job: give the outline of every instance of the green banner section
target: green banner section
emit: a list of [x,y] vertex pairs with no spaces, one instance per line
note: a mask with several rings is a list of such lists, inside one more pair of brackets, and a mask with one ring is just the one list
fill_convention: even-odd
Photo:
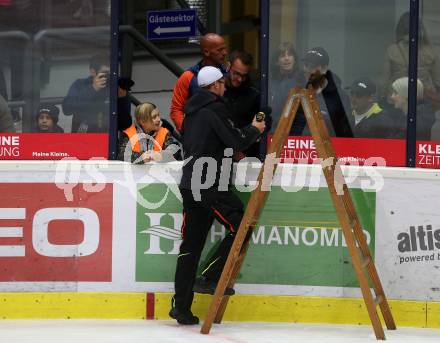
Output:
[[[249,250],[240,275],[238,279],[239,283],[311,286],[356,287],[357,281],[353,270],[340,226],[327,188],[321,188],[316,191],[303,190],[296,192],[287,192],[276,186],[272,186],[272,190],[268,198],[258,225],[254,230]],[[168,187],[164,184],[150,184],[138,186],[138,196],[152,203],[163,203],[155,209],[148,209],[141,205],[143,201],[138,201],[137,208],[136,269],[136,282],[173,282],[175,267],[180,241],[180,230],[182,222],[182,204],[171,191],[167,192]],[[364,192],[359,189],[352,189],[351,194],[373,256],[375,243],[375,204],[376,194],[372,192]],[[208,237],[202,260],[206,257],[213,245],[224,236],[225,230],[220,224],[215,223]],[[251,193],[236,193],[246,203]],[[166,193],[168,197],[163,201]]]

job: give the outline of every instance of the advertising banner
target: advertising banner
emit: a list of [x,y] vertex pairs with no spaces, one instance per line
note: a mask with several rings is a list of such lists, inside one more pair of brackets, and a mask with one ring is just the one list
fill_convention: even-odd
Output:
[[106,133],[88,133],[84,134],[78,133],[24,133],[10,134],[2,133],[0,136],[0,160],[60,160],[64,158],[75,158],[85,160],[92,158],[99,158],[108,159],[108,147],[109,135]]
[[[279,187],[273,187],[257,227],[253,231],[251,245],[238,283],[263,284],[323,286],[342,287],[356,287],[357,283],[345,243],[328,190],[323,188],[313,192],[305,190],[293,193],[286,192]],[[181,202],[170,192],[167,201],[154,209],[144,207],[138,201],[136,220],[136,281],[172,282],[174,278],[175,266],[181,240],[182,209]],[[371,250],[374,256],[375,238],[375,193],[352,189],[352,195],[356,206]],[[167,190],[167,186],[163,184],[138,185],[140,195],[152,203],[159,203]],[[202,259],[206,256],[213,247],[225,234],[225,228],[216,222],[212,227]],[[237,193],[245,202],[251,193]]]
[[[406,165],[406,141],[393,139],[339,138],[332,137],[331,139],[340,163],[350,165],[376,165],[400,167]],[[289,136],[286,140],[281,156],[282,162],[299,163],[316,163],[318,158],[315,144],[312,138],[307,136]],[[418,141],[416,148],[416,167],[423,168],[440,168],[440,143],[436,142],[428,142]],[[382,159],[382,162],[378,158]]]
[[2,266],[1,281],[111,281],[112,261],[112,184],[102,184],[102,190],[90,192],[90,185],[80,185],[74,189],[72,199],[66,199],[64,192],[53,183],[0,183],[0,192],[0,262]]
[[417,142],[416,166],[422,168],[436,168],[436,169],[440,168],[440,142]]
[[[4,163],[0,171],[0,258],[3,266],[0,285],[1,291],[41,291],[172,292],[175,268],[181,239],[182,207],[178,187],[181,164],[132,165],[120,162],[98,161],[66,161],[61,163],[45,162]],[[282,164],[276,173],[267,202],[259,222],[252,234],[250,248],[237,282],[237,291],[243,294],[271,294],[352,297],[360,296],[358,285],[329,193],[319,166]],[[440,192],[440,176],[435,171],[398,168],[363,168],[342,167],[355,205],[386,294],[391,299],[440,301],[440,222],[437,205]],[[242,188],[250,188],[258,173],[258,167],[253,164],[241,169],[250,171],[243,180],[235,179],[237,194],[245,203],[251,194]],[[225,228],[215,222],[208,236],[201,266],[214,246],[226,233]]]
[[438,196],[440,192],[440,184],[432,182],[420,182],[414,183],[414,180],[394,180],[390,182],[385,182],[383,190],[377,198],[377,215],[378,225],[376,239],[376,262],[385,289],[395,297],[401,299],[424,300],[440,301],[440,218],[438,208]]

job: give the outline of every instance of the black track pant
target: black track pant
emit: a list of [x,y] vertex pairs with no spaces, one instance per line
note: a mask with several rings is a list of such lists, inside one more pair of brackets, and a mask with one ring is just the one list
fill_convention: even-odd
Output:
[[206,190],[201,192],[201,201],[195,201],[190,190],[180,189],[183,200],[184,215],[182,229],[182,241],[178,257],[175,276],[175,289],[174,306],[180,311],[190,310],[194,295],[193,287],[201,254],[209,231],[212,225],[214,219],[216,219],[225,226],[228,231],[226,235],[203,270],[202,274],[208,278],[218,282],[220,277],[231,247],[235,238],[235,234],[239,227],[243,214],[243,206],[240,200],[236,195],[229,191],[225,192],[220,192],[216,190]]

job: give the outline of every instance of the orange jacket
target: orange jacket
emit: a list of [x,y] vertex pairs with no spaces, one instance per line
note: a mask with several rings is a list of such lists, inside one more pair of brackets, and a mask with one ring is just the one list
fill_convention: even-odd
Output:
[[191,70],[187,70],[182,74],[176,82],[173,91],[173,95],[170,108],[170,117],[173,121],[178,131],[181,132],[184,118],[184,114],[183,110],[188,98],[190,94],[190,84],[193,78],[194,78],[194,74]]
[[[128,137],[132,147],[132,151],[137,153],[141,153],[141,148],[139,140],[137,136],[136,126],[133,125],[123,131]],[[160,152],[164,147],[165,140],[169,132],[167,128],[161,127],[157,132],[154,138],[156,142],[154,143],[153,150],[157,152]]]
[[[203,61],[200,61],[199,63],[191,67],[182,74],[178,79],[175,84],[173,91],[173,95],[170,108],[170,117],[174,123],[178,131],[181,132],[183,128],[184,112],[184,108],[189,97],[193,95],[198,88],[197,77],[199,71],[203,66]],[[217,66],[222,72],[225,75],[227,72],[226,68],[221,65]]]

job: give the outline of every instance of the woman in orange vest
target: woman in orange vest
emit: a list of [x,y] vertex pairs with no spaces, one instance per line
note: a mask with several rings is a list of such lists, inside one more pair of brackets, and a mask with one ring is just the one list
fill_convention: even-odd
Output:
[[137,106],[135,112],[135,124],[124,130],[119,143],[118,156],[119,160],[140,164],[146,163],[152,161],[162,161],[164,156],[165,150],[173,155],[180,149],[178,143],[173,137],[168,129],[162,127],[162,123],[159,110],[154,104],[146,102]]

